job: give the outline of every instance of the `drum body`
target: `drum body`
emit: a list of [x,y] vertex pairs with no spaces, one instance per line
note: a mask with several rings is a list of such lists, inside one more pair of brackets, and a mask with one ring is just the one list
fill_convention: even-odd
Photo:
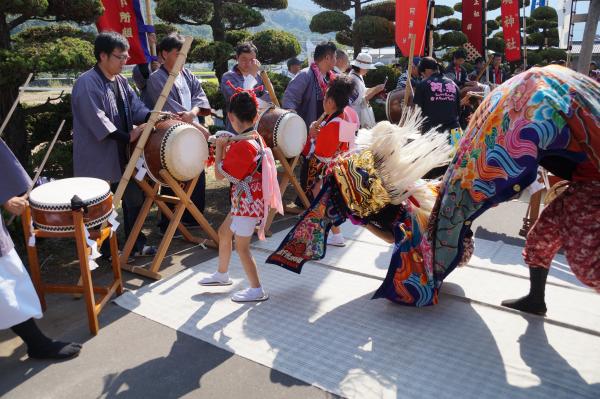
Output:
[[29,200],[34,226],[41,231],[54,232],[74,232],[74,227],[71,206],[71,199],[76,195],[81,199],[87,208],[87,212],[84,213],[84,224],[88,229],[100,225],[108,219],[113,210],[112,195],[109,184],[104,180],[92,178],[75,177],[49,182],[36,188],[30,193]]
[[293,158],[300,154],[305,145],[307,138],[307,129],[304,120],[294,112],[275,107],[271,107],[262,113],[257,124],[257,130],[270,148],[278,147],[287,158]]
[[156,124],[147,141],[143,153],[143,161],[151,179],[162,185],[167,185],[160,176],[159,171],[163,169],[167,170],[177,181],[186,182],[200,175],[204,169],[208,156],[208,145],[203,134],[192,125],[177,120],[167,119]]
[[[391,123],[396,124],[400,122],[402,116],[403,106],[405,94],[406,89],[396,89],[388,93],[386,101],[386,114],[387,118]],[[409,94],[409,104],[412,104],[412,96],[413,95]]]

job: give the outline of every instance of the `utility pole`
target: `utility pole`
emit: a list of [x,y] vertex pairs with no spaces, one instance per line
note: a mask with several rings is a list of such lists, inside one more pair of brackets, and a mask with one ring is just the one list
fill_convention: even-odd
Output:
[[600,18],[600,0],[590,0],[585,28],[578,61],[578,72],[587,75],[589,74],[589,66],[591,61],[598,22]]

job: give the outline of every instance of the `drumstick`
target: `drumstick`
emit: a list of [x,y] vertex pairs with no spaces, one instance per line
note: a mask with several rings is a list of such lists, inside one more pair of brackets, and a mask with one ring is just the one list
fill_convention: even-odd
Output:
[[169,112],[162,111],[158,111],[154,110],[155,111],[151,111],[151,113],[155,113],[159,115],[166,116],[170,116],[174,115],[173,113]]
[[323,121],[327,115],[325,112],[319,117],[319,119],[315,122],[317,122],[317,126],[319,126]]
[[266,71],[262,70],[260,74],[264,84],[271,98],[271,101],[278,107],[280,107],[280,104],[278,100],[275,92],[269,77]]
[[[235,142],[240,141],[251,140],[257,138],[253,135],[237,135],[239,136],[228,137],[228,141],[232,141]],[[214,135],[209,137],[208,142],[210,144],[215,144],[217,139]]]
[[25,89],[28,85],[33,76],[33,73],[30,73],[24,85],[19,89],[19,93],[12,106],[5,118],[1,127],[0,128],[0,136],[1,136],[16,107],[20,100],[20,98]]
[[[65,120],[62,121],[52,140],[44,157],[35,175],[33,180],[24,197],[27,198],[33,189],[37,180],[38,180],[43,170],[51,152],[60,134],[65,123]],[[13,214],[7,223],[7,226],[10,226],[16,217],[17,216]]]
[[475,82],[479,82],[479,81],[483,75],[487,70],[491,63],[493,59],[493,55],[489,54],[488,55],[488,59],[485,66],[482,69],[478,74],[476,77]]

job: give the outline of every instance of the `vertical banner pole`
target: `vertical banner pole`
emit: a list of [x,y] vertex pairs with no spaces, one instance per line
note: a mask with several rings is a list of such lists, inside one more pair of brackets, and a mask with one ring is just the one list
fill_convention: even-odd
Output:
[[523,8],[522,6],[523,12],[523,24],[522,28],[523,30],[523,64],[524,66],[523,70],[527,70],[527,43],[526,22],[526,10],[525,1],[523,1]]
[[489,67],[490,63],[488,62],[487,58],[492,56],[488,52],[488,43],[487,45],[488,37],[487,12],[487,0],[482,0],[482,21],[483,27],[482,31],[484,36],[483,45],[483,52],[482,56],[486,62],[486,66],[484,67],[485,73],[485,77],[484,82],[489,84]]
[[429,38],[429,49],[428,56],[431,57],[433,56],[433,49],[434,45],[433,41],[434,33],[433,27],[435,15],[435,1],[431,1],[430,9],[430,13]]
[[404,102],[404,107],[407,108],[409,98],[409,94],[412,90],[411,80],[413,64],[414,51],[416,38],[416,34],[411,34],[410,37],[411,43],[408,63],[407,72],[407,87],[405,91]]
[[[153,25],[153,21],[151,11],[151,5],[150,0],[145,0],[146,18],[146,24],[149,25]],[[152,43],[150,46],[150,51],[152,56],[156,56],[157,54],[156,47],[156,43]]]

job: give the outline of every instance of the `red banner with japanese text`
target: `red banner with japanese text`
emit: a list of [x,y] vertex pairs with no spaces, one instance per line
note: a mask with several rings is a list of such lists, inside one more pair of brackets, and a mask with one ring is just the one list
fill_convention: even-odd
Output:
[[482,56],[484,51],[483,27],[484,11],[483,6],[484,0],[462,0],[462,31],[467,37],[468,41],[464,46],[467,51],[467,60],[470,61]]
[[139,64],[148,63],[151,59],[146,36],[146,32],[152,31],[144,23],[139,0],[101,0],[105,10],[102,16],[97,19],[96,25],[99,32],[108,31],[113,31],[121,34],[128,40],[130,47],[129,52],[130,58],[126,64]]
[[519,4],[518,0],[502,0],[501,5],[501,15],[504,41],[505,43],[505,56],[507,61],[517,61],[521,59],[521,45],[520,22]]
[[424,52],[425,42],[425,34],[429,4],[429,0],[396,0],[395,42],[404,56],[408,57],[410,53],[411,40],[410,36],[415,34],[415,39],[414,56],[422,56]]

